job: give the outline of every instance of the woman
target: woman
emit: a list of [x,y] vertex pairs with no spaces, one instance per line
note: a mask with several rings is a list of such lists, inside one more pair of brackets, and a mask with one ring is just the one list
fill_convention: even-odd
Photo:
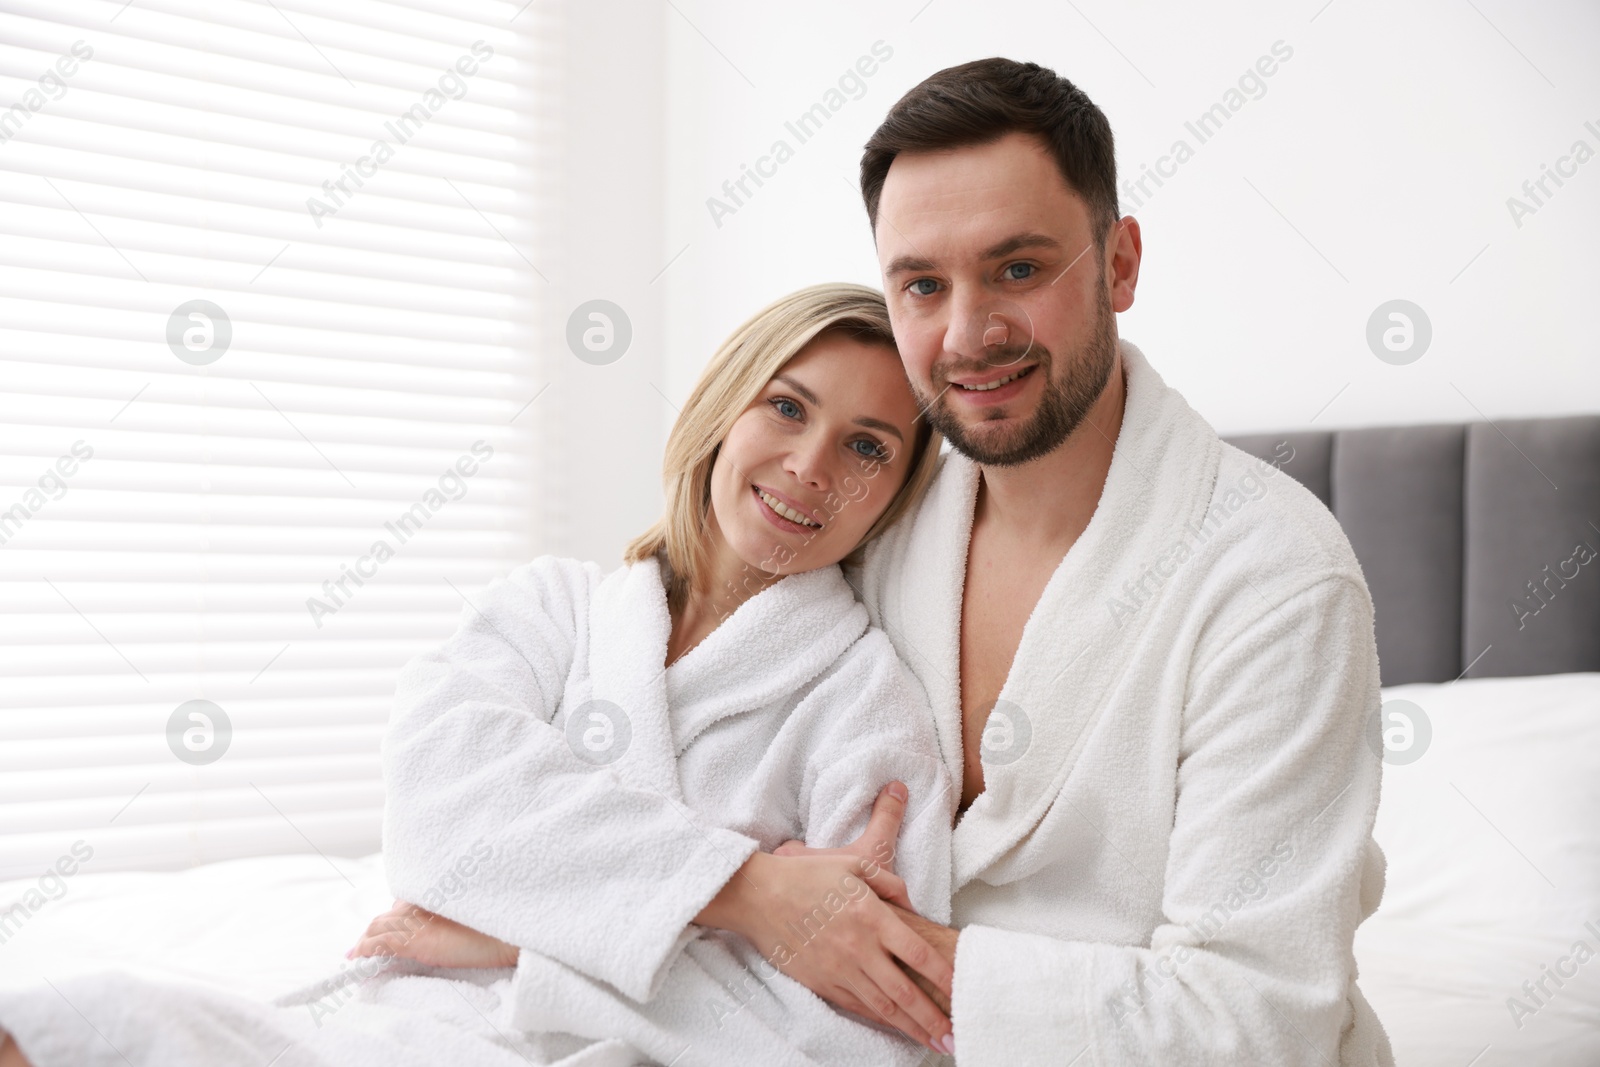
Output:
[[[923,1052],[895,1032],[838,1013],[789,976],[816,964],[822,927],[873,891],[942,922],[948,918],[950,820],[953,802],[922,693],[852,594],[838,565],[912,506],[931,478],[940,442],[919,414],[897,357],[882,296],[866,287],[825,284],[780,299],[739,328],[708,365],[667,442],[667,516],[626,550],[626,566],[607,576],[595,565],[543,556],[498,582],[465,609],[463,626],[442,649],[405,667],[385,744],[385,860],[392,889],[407,902],[375,921],[353,954],[399,956],[362,984],[337,979],[280,1001],[279,1011],[192,993],[181,1014],[203,1016],[213,1045],[160,1043],[138,1012],[127,1011],[116,1034],[165,1063],[201,1062],[222,1047],[338,1062],[513,1062],[638,1062],[918,1062]],[[790,839],[837,849],[861,832],[878,791],[893,781],[907,784],[913,811],[896,853],[863,865],[841,856],[777,857],[767,853]],[[26,1014],[31,1008],[75,1024],[48,992],[0,999],[0,1017],[38,1066],[123,1060],[116,1036],[68,1047]],[[770,893],[824,886],[805,921],[779,936],[735,903],[765,882]],[[879,1001],[902,976],[865,970],[845,980],[864,1004]],[[155,1000],[146,984],[117,979],[114,998]],[[905,956],[915,935],[885,923],[885,945]],[[948,1048],[948,1021],[930,1018],[928,1046]]]

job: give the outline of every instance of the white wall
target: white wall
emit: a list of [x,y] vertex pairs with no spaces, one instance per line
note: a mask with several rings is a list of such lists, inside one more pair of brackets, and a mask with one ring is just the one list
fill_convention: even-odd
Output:
[[[551,104],[539,114],[550,144],[547,187],[537,191],[550,206],[534,263],[549,282],[541,287],[542,353],[548,386],[517,420],[533,420],[541,431],[546,461],[542,551],[599,561],[608,569],[619,563],[622,547],[660,515],[660,458],[671,411],[651,383],[662,383],[665,289],[654,279],[665,262],[662,199],[667,121],[661,102],[667,56],[664,20],[670,9],[654,0],[605,0],[593,3],[538,0],[519,19],[539,19],[536,35],[551,66],[546,90]],[[578,359],[567,342],[568,319],[576,308],[598,298],[619,306],[631,324],[632,340],[616,360],[598,365]]]
[[[1220,432],[1477,419],[1600,411],[1600,368],[1590,308],[1600,288],[1600,157],[1587,162],[1518,227],[1506,202],[1581,139],[1600,153],[1600,8],[1584,2],[1310,0],[1293,4],[1020,0],[1003,6],[964,0],[756,5],[717,0],[638,1],[612,22],[606,47],[648,51],[643,35],[662,33],[662,85],[640,75],[574,107],[621,144],[607,159],[640,157],[626,183],[659,213],[659,258],[650,261],[646,234],[634,234],[613,273],[648,274],[678,255],[649,291],[664,301],[652,355],[613,377],[631,419],[656,386],[678,404],[717,344],[750,313],[788,290],[830,278],[881,284],[856,182],[860,147],[893,101],[932,71],[991,54],[1038,62],[1079,83],[1111,119],[1122,177],[1136,177],[1182,137],[1196,150],[1145,202],[1123,201],[1143,226],[1145,253],[1137,301],[1117,326]],[[1379,304],[1398,297],[1418,303],[1433,322],[1433,342],[1421,360],[1400,367],[1380,361],[1366,345],[1366,321]],[[880,39],[893,54],[816,136],[801,145],[783,124],[816,103]],[[1200,144],[1183,126],[1214,104],[1279,40],[1293,53],[1210,141]],[[795,154],[719,227],[705,203],[781,138]],[[649,497],[594,505],[595,556],[656,516],[660,490]],[[656,397],[657,447],[635,425],[625,443],[652,478],[673,408]],[[634,220],[636,206],[581,192],[573,210],[623,210]]]
[[[1294,55],[1142,208],[1123,202],[1144,227],[1145,257],[1137,303],[1118,325],[1221,432],[1303,425],[1348,382],[1317,425],[1474,419],[1473,403],[1489,417],[1600,410],[1600,368],[1589,305],[1600,288],[1600,159],[1589,163],[1518,229],[1504,201],[1582,137],[1600,152],[1600,138],[1583,121],[1600,122],[1600,8],[1585,2],[1519,5],[1497,0],[1394,4],[1353,0],[1239,4],[1017,2],[1001,6],[949,0],[794,7],[694,0],[677,5],[756,86],[753,90],[677,13],[668,14],[668,244],[691,247],[670,274],[667,356],[675,389],[686,389],[715,343],[747,313],[784,290],[832,277],[879,283],[855,178],[861,144],[900,94],[937,69],[990,54],[1040,62],[1081,85],[1112,120],[1123,175],[1155,161],[1184,129],[1280,38]],[[783,132],[783,120],[814,102],[878,38],[895,50],[860,100],[851,101],[743,209],[716,228],[703,202]],[[1422,305],[1435,326],[1431,350],[1409,367],[1380,363],[1364,343],[1365,320],[1379,303],[1400,296]]]

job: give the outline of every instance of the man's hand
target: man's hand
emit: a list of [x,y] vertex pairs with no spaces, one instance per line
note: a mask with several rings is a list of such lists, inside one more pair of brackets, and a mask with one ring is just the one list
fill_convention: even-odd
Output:
[[[889,782],[876,799],[866,827],[858,838],[843,847],[835,849],[814,849],[797,840],[785,842],[772,852],[776,856],[833,855],[852,857],[892,871],[898,837],[905,814],[908,798],[906,787],[901,782]],[[911,911],[910,900],[892,901]]]
[[[793,840],[786,842],[774,851],[774,855],[787,856],[844,855],[875,862],[891,870],[897,839],[906,808],[907,798],[905,786],[895,781],[884,788],[876,800],[866,828],[856,840],[838,849],[815,849]],[[915,913],[909,900],[884,898],[893,913],[914,933],[927,943],[953,968],[958,931],[933,922]],[[948,1018],[951,1008],[949,990],[937,985],[897,959],[897,964],[938,1007]]]
[[406,902],[396,901],[392,908],[374,919],[346,958],[373,956],[401,956],[429,966],[485,968],[515,967],[520,949],[495,938]]
[[31,1062],[25,1058],[20,1049],[6,1034],[0,1032],[0,1067],[32,1067]]
[[898,1029],[937,1052],[951,1052],[951,1023],[901,967],[918,972],[947,997],[953,975],[946,959],[908,927],[882,897],[905,899],[904,882],[887,870],[843,855],[777,856],[756,851],[695,919],[696,923],[741,934],[776,968],[842,1009]]
[[903,784],[894,781],[879,794],[865,831],[853,842],[839,849],[813,849],[796,840],[783,843],[770,857],[757,853],[695,921],[741,933],[775,966],[833,1004],[862,1017],[890,1025],[938,1052],[953,1052],[950,1022],[929,996],[948,1004],[951,977],[948,957],[913,932],[905,917],[924,923],[914,912],[903,881],[891,871],[895,844],[905,812],[907,793]]
[[[951,965],[952,973],[959,931],[939,924],[890,903],[890,908],[911,930],[925,941]],[[952,1015],[949,991],[935,986],[920,974],[902,965],[902,969],[934,1002],[946,1016]]]

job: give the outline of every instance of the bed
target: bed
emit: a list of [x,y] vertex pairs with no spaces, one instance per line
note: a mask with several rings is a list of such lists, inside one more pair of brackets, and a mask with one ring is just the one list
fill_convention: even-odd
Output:
[[1475,423],[1258,434],[1228,439],[1248,453],[1280,464],[1331,508],[1353,545],[1374,599],[1385,721],[1397,751],[1387,749],[1376,836],[1389,861],[1383,905],[1359,930],[1355,946],[1362,988],[1388,1031],[1401,1067],[1592,1067],[1600,1062],[1600,557],[1600,415]]
[[[1401,1067],[1594,1067],[1600,1057],[1600,558],[1600,416],[1474,424],[1249,435],[1229,442],[1280,465],[1325,502],[1345,527],[1373,590],[1387,730],[1392,727],[1376,834],[1390,861],[1383,905],[1358,931],[1356,953],[1363,989],[1387,1029]],[[15,900],[43,901],[0,934],[0,987],[114,967],[171,980],[218,984],[263,999],[289,992],[348,965],[343,955],[370,918],[390,905],[379,855],[344,857],[311,853],[227,861],[179,872],[79,874],[46,891],[37,878],[0,883],[0,914]]]

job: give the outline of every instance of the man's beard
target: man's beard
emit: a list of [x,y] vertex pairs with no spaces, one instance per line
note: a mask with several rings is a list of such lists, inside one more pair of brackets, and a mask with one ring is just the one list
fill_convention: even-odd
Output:
[[[1064,442],[1082,422],[1107,385],[1116,359],[1116,335],[1110,299],[1103,286],[1097,286],[1099,297],[1094,328],[1088,340],[1067,359],[1065,380],[1056,380],[1051,373],[1055,361],[1052,353],[1035,343],[1023,349],[1000,347],[995,351],[995,361],[985,367],[1012,365],[1029,355],[1037,356],[1037,364],[1030,375],[1044,375],[1044,392],[1031,419],[1007,433],[975,434],[953,414],[943,393],[961,386],[950,385],[929,404],[923,403],[928,421],[959,451],[981,465],[1003,467],[1019,465],[1048,454]],[[995,421],[996,415],[983,421]]]

